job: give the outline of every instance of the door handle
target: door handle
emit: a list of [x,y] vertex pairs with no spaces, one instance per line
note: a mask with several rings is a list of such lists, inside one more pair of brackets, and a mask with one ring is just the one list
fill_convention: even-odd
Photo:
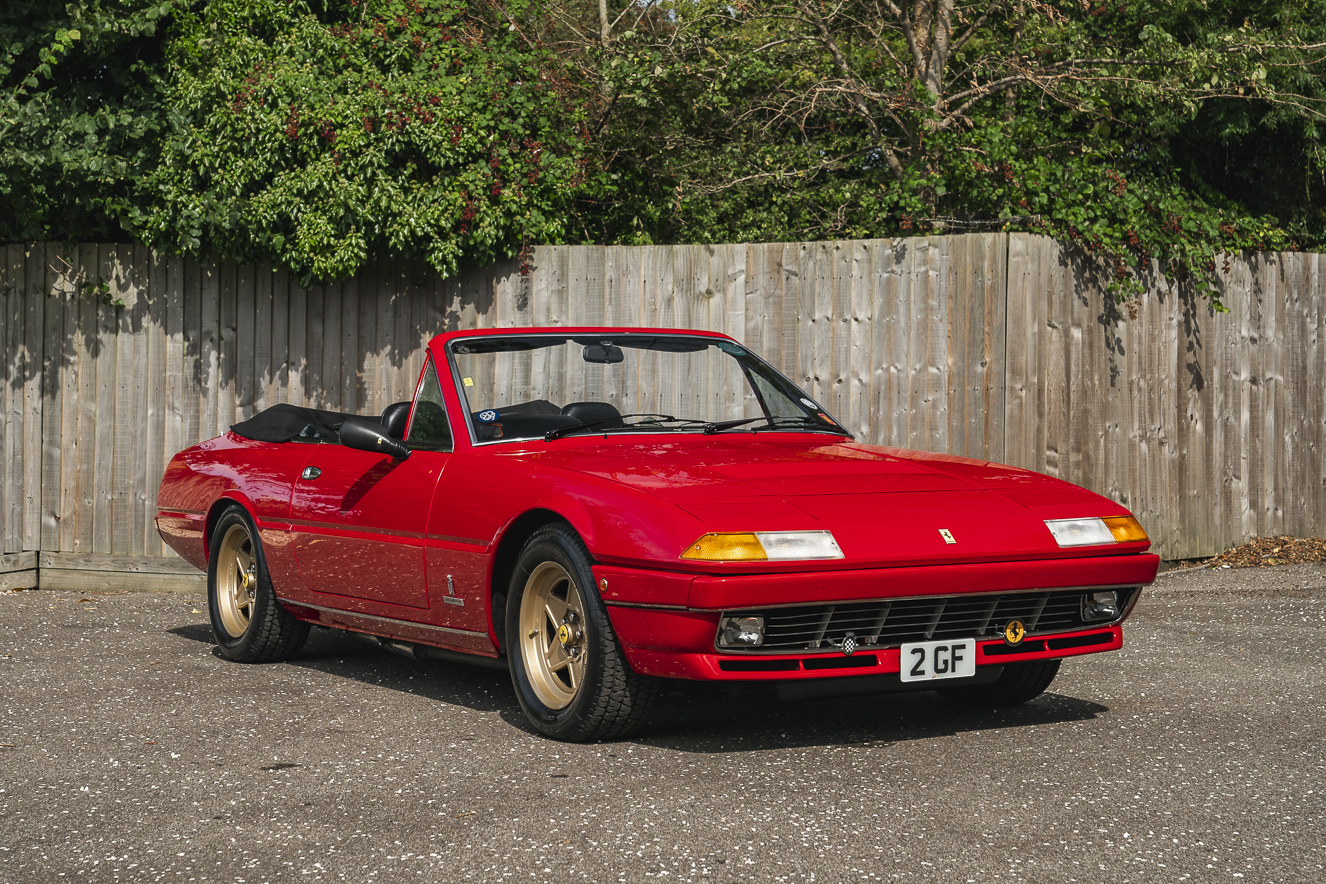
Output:
[[304,480],[311,480],[316,479],[321,475],[321,471],[318,467],[309,466],[305,467],[301,475]]

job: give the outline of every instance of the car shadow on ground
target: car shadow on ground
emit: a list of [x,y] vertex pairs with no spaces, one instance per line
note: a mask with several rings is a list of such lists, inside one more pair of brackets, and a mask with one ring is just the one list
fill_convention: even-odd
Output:
[[[767,685],[733,685],[666,681],[642,727],[624,741],[675,751],[701,754],[834,745],[888,744],[1002,729],[1093,720],[1109,708],[1088,700],[1049,692],[1022,706],[988,709],[951,704],[932,692],[880,693],[838,698],[792,701],[780,700]],[[528,734],[536,734],[517,703],[509,676],[501,671],[460,663],[412,660],[397,656],[361,637],[337,630],[314,629],[299,656],[285,664],[301,667],[478,711],[499,713],[504,722]],[[211,645],[214,641],[209,625],[197,624],[169,630],[173,635]]]
[[790,701],[778,699],[770,690],[755,687],[732,691],[719,686],[682,684],[678,690],[670,687],[656,702],[645,727],[633,738],[634,742],[686,752],[711,753],[835,745],[887,744],[954,736],[965,733],[1093,720],[1109,711],[1108,707],[1083,699],[1048,692],[1025,705],[992,709],[953,704],[933,692],[877,693],[828,699]]
[[[481,712],[521,712],[513,695],[509,676],[504,672],[473,665],[429,660],[413,660],[396,655],[358,635],[340,630],[314,628],[299,655],[281,665],[301,667],[341,678],[346,678]],[[213,656],[225,659],[215,645],[210,625],[196,624],[168,630],[174,635],[213,646]]]

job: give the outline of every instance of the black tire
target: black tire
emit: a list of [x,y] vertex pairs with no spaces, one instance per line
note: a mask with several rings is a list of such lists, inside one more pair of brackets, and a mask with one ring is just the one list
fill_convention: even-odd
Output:
[[1037,697],[1047,689],[1059,671],[1061,661],[1057,659],[1006,664],[999,678],[991,684],[963,686],[938,689],[938,693],[947,700],[964,705],[994,707],[1018,705]]
[[275,597],[258,533],[248,513],[237,505],[224,511],[213,529],[209,551],[208,586],[208,608],[214,637],[223,655],[234,661],[248,663],[270,662],[288,659],[301,651],[309,633],[309,624],[298,620],[282,607]]
[[[590,555],[576,532],[563,523],[541,527],[525,544],[517,560],[506,601],[506,649],[515,692],[525,714],[538,731],[556,739],[572,742],[621,738],[640,724],[657,688],[654,679],[632,672],[616,639],[604,605],[594,585]],[[560,622],[553,622],[549,609],[560,609]]]

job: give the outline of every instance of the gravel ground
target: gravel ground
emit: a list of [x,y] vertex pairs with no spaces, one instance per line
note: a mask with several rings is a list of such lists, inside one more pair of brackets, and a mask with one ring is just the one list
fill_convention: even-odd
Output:
[[72,595],[40,590],[0,595],[0,881],[623,881],[1248,882],[1305,882],[1326,879],[1326,728],[1319,710],[1326,695],[1326,572],[1320,564],[1241,570],[1189,570],[1163,574],[1129,623],[1124,651],[1070,660],[1048,694],[1024,707],[1000,712],[956,710],[930,694],[780,704],[758,693],[680,685],[666,694],[647,728],[631,741],[567,746],[536,737],[525,725],[504,674],[474,667],[402,660],[340,633],[317,632],[298,661],[249,667],[222,661],[213,650],[201,599],[183,594]]

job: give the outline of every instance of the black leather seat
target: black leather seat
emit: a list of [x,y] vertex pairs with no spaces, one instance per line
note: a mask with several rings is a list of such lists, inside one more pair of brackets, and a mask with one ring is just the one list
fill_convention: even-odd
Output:
[[582,424],[594,423],[597,428],[610,429],[623,426],[624,422],[618,409],[609,403],[603,402],[588,401],[571,403],[562,408],[561,413],[574,418]]
[[381,415],[380,422],[392,438],[399,440],[403,440],[407,428],[411,405],[411,401],[402,401],[388,406]]

